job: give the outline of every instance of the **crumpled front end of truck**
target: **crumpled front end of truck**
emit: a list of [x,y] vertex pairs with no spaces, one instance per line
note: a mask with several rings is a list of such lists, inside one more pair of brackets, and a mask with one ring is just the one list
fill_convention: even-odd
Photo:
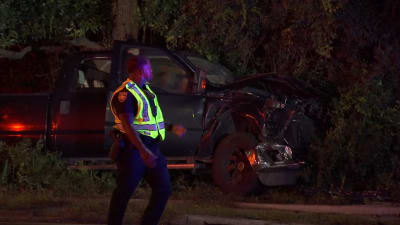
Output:
[[262,142],[257,144],[255,148],[247,151],[246,154],[250,164],[257,175],[261,183],[266,186],[294,185],[296,182],[296,172],[300,169],[304,162],[293,161],[293,155],[292,150],[290,147],[272,142]]

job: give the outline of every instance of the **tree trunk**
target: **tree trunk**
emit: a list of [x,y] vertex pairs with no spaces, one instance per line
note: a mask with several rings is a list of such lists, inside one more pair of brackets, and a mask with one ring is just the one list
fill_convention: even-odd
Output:
[[138,34],[139,26],[138,21],[135,17],[137,16],[136,11],[138,4],[137,0],[113,0],[113,40],[138,40]]

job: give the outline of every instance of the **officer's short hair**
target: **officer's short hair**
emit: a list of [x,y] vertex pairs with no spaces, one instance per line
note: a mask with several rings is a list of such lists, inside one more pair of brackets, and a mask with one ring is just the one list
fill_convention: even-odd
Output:
[[149,64],[149,60],[145,57],[141,55],[130,55],[127,61],[127,72],[130,73],[135,72],[138,70],[143,68],[143,66]]

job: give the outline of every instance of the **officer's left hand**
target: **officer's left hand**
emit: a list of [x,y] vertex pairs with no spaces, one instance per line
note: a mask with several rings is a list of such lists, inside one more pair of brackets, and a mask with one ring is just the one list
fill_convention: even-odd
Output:
[[181,125],[172,125],[172,130],[171,128],[172,133],[173,133],[178,136],[181,137],[185,135],[187,130],[186,129],[186,128]]

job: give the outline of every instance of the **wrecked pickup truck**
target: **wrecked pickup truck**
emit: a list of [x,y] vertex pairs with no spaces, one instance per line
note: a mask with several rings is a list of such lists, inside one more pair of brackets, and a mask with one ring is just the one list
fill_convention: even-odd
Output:
[[250,193],[259,188],[261,184],[266,186],[287,185],[296,183],[295,174],[302,164],[302,159],[313,135],[324,126],[325,104],[326,99],[322,94],[298,81],[285,77],[267,74],[254,75],[235,81],[230,71],[220,65],[211,63],[200,57],[180,52],[175,52],[160,48],[117,41],[111,51],[78,53],[66,58],[56,84],[55,92],[50,94],[0,94],[0,140],[27,138],[45,140],[47,149],[62,152],[63,156],[71,162],[105,162],[99,166],[108,167],[111,163],[107,156],[111,145],[110,131],[114,124],[114,118],[110,110],[109,100],[113,92],[126,78],[126,70],[125,63],[129,54],[140,54],[149,58],[153,69],[152,89],[156,92],[165,118],[166,125],[180,124],[188,130],[183,137],[176,136],[173,132],[166,131],[166,141],[161,143],[160,147],[168,162],[168,169],[191,169],[195,171],[211,171],[215,182],[223,191],[244,194]]

